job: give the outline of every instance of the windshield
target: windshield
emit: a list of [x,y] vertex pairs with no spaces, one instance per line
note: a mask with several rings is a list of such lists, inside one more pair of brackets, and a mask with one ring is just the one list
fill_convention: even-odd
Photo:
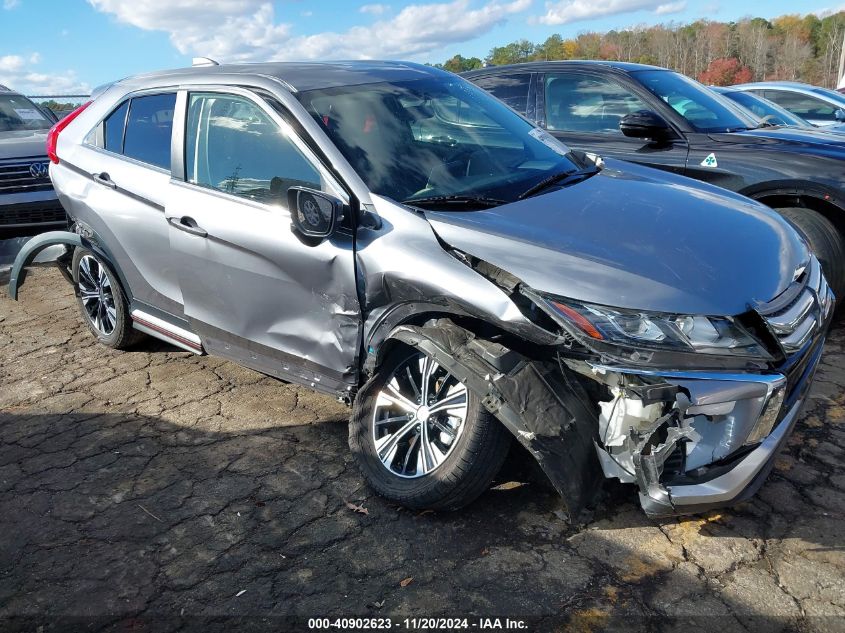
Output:
[[739,91],[722,93],[722,94],[749,110],[754,114],[762,119],[766,117],[772,117],[769,121],[773,123],[808,128],[812,126],[783,108],[767,100],[747,92]]
[[38,108],[34,103],[20,95],[0,95],[0,131],[37,130],[48,129],[54,124]]
[[696,131],[704,133],[717,133],[751,129],[757,127],[758,123],[729,100],[705,87],[697,82],[673,71],[653,71],[649,70],[630,73],[650,91],[665,102],[690,123]]
[[340,150],[372,192],[401,201],[438,197],[475,197],[502,202],[515,201],[520,194],[553,174],[579,171],[583,166],[567,147],[545,132],[535,127],[489,94],[462,79],[433,77],[408,81],[388,82],[306,91],[296,96]]

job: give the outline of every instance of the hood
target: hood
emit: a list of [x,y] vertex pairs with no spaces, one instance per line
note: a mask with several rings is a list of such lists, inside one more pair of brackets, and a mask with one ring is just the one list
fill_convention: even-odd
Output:
[[0,160],[35,157],[46,157],[46,141],[48,130],[18,130],[14,131],[4,131],[0,132]]
[[719,142],[768,145],[777,144],[802,145],[812,147],[818,147],[822,146],[828,149],[839,150],[845,155],[845,138],[842,133],[845,128],[841,129],[784,127],[771,127],[728,133],[710,134],[711,138]]
[[807,261],[808,251],[796,232],[775,212],[742,196],[688,179],[608,159],[603,172],[573,186],[488,210],[466,212],[426,211],[426,216],[436,233],[448,244],[511,273],[536,290],[577,300],[618,307],[684,314],[735,315],[776,297],[791,283],[796,268]]

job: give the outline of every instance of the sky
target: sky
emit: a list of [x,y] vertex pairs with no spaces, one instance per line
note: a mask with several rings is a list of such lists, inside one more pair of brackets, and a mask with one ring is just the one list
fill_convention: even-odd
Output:
[[322,59],[402,59],[423,62],[442,62],[457,53],[483,58],[492,47],[523,38],[539,43],[555,32],[570,38],[584,31],[602,31],[671,22],[689,22],[701,18],[728,21],[750,16],[770,18],[789,13],[822,13],[843,8],[834,0],[829,5],[801,0],[631,0],[387,0],[380,2],[345,0],[0,0],[0,82],[30,95],[86,93],[98,85],[137,73],[190,65],[192,56],[207,56],[221,62]]

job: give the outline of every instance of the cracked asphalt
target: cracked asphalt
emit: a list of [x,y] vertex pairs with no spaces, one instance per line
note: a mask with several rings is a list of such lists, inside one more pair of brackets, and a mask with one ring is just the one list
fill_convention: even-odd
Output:
[[131,352],[117,352],[95,344],[79,318],[71,290],[55,269],[31,273],[17,303],[0,297],[0,629],[81,630],[180,630],[200,621],[204,630],[247,626],[306,630],[306,617],[356,615],[394,618],[433,616],[520,616],[535,630],[598,630],[845,631],[845,327],[831,333],[808,406],[768,481],[754,500],[724,511],[677,520],[651,521],[638,509],[634,488],[611,484],[589,524],[572,526],[561,520],[561,501],[542,486],[504,483],[458,514],[414,513],[389,504],[366,489],[346,445],[347,408],[331,399],[214,358],[187,354],[150,339]]

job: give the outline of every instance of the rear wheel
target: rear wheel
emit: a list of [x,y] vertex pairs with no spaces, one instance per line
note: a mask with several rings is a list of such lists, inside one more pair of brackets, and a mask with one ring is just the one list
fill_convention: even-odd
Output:
[[434,360],[414,349],[403,347],[388,356],[378,372],[358,394],[350,421],[349,444],[368,483],[381,495],[400,504],[417,509],[454,510],[469,504],[487,489],[503,463],[511,442],[510,434],[497,419],[483,408],[478,397]]
[[125,349],[133,345],[143,335],[132,327],[128,306],[122,290],[114,275],[104,263],[90,250],[83,248],[77,248],[74,253],[71,270],[73,279],[77,289],[79,307],[83,320],[99,342],[116,349]]
[[776,210],[784,217],[803,235],[820,262],[828,283],[835,293],[838,304],[842,307],[845,294],[845,238],[829,220],[818,212],[805,208],[782,208]]

